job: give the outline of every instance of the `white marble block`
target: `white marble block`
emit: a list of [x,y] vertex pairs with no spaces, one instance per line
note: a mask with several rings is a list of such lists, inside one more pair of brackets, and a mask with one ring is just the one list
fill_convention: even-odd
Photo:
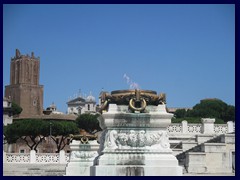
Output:
[[101,138],[99,153],[101,154],[96,159],[94,166],[91,167],[91,175],[96,176],[182,176],[182,167],[179,166],[176,157],[173,155],[171,150],[167,132],[167,127],[171,122],[172,114],[166,112],[166,108],[165,105],[151,106],[146,107],[146,113],[135,112],[135,113],[128,112],[128,106],[112,104],[109,104],[109,108],[108,112],[103,112],[102,116],[99,119],[100,125],[103,130]]
[[215,119],[213,118],[202,118],[201,120],[203,125],[202,128],[203,135],[204,134],[214,134],[214,125]]
[[71,152],[70,157],[70,161],[67,165],[66,170],[66,176],[90,176],[90,168],[93,164],[95,157],[99,155],[98,154],[99,145],[96,140],[92,141],[89,141],[88,144],[83,144],[79,141],[75,140],[74,139],[70,145]]

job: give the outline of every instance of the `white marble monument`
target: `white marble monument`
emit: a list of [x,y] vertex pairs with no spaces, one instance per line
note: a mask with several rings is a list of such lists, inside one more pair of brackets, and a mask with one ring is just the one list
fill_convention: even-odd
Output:
[[105,111],[103,107],[102,115],[99,118],[100,125],[103,130],[100,144],[99,155],[95,160],[95,165],[91,167],[91,175],[94,176],[182,176],[182,167],[179,166],[176,158],[171,151],[166,127],[171,123],[172,114],[166,112],[166,107],[164,103],[156,105],[147,105],[149,99],[139,96],[140,92],[135,92],[136,98],[131,91],[132,98],[130,95],[129,107],[128,105],[113,103],[114,99],[111,96],[109,99],[105,98],[109,104],[105,103]]

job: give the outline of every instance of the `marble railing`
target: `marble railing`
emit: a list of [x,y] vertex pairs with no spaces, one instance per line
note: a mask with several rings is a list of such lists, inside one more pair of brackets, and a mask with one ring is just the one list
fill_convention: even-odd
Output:
[[6,153],[6,157],[4,158],[6,158],[6,162],[11,163],[29,163],[30,161],[30,152],[29,154],[25,154],[24,152],[24,154],[16,153]]
[[214,132],[217,134],[224,134],[228,133],[228,128],[227,124],[215,124],[214,127]]
[[53,153],[36,153],[36,163],[58,163],[59,161],[59,154]]
[[215,124],[207,122],[207,123],[205,122],[197,124],[189,123],[188,125],[187,121],[182,121],[182,123],[173,123],[168,126],[167,130],[169,133],[176,134],[184,133],[189,134],[204,134],[209,133],[209,129],[212,134],[225,134],[235,132],[235,123],[231,121],[230,121],[226,124]]
[[69,154],[68,154],[63,151],[62,151],[59,153],[37,153],[33,150],[29,153],[5,153],[4,151],[4,162],[7,163],[67,163],[69,160]]

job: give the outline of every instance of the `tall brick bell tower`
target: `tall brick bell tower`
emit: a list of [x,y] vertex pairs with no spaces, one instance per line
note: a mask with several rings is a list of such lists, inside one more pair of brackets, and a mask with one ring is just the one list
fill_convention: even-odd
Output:
[[34,57],[34,53],[32,51],[31,56],[27,55],[21,55],[19,50],[17,48],[15,57],[11,58],[10,79],[10,85],[6,86],[5,87],[5,97],[9,97],[11,100],[15,102],[23,108],[23,110],[19,117],[22,118],[28,118],[33,117],[38,115],[42,115],[43,109],[43,85],[39,85],[39,78],[40,62],[40,58],[38,58]]

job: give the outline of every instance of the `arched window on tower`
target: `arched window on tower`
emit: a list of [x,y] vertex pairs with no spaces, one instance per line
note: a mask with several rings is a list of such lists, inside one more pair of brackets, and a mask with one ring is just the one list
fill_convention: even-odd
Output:
[[90,104],[88,104],[88,112],[90,109]]

